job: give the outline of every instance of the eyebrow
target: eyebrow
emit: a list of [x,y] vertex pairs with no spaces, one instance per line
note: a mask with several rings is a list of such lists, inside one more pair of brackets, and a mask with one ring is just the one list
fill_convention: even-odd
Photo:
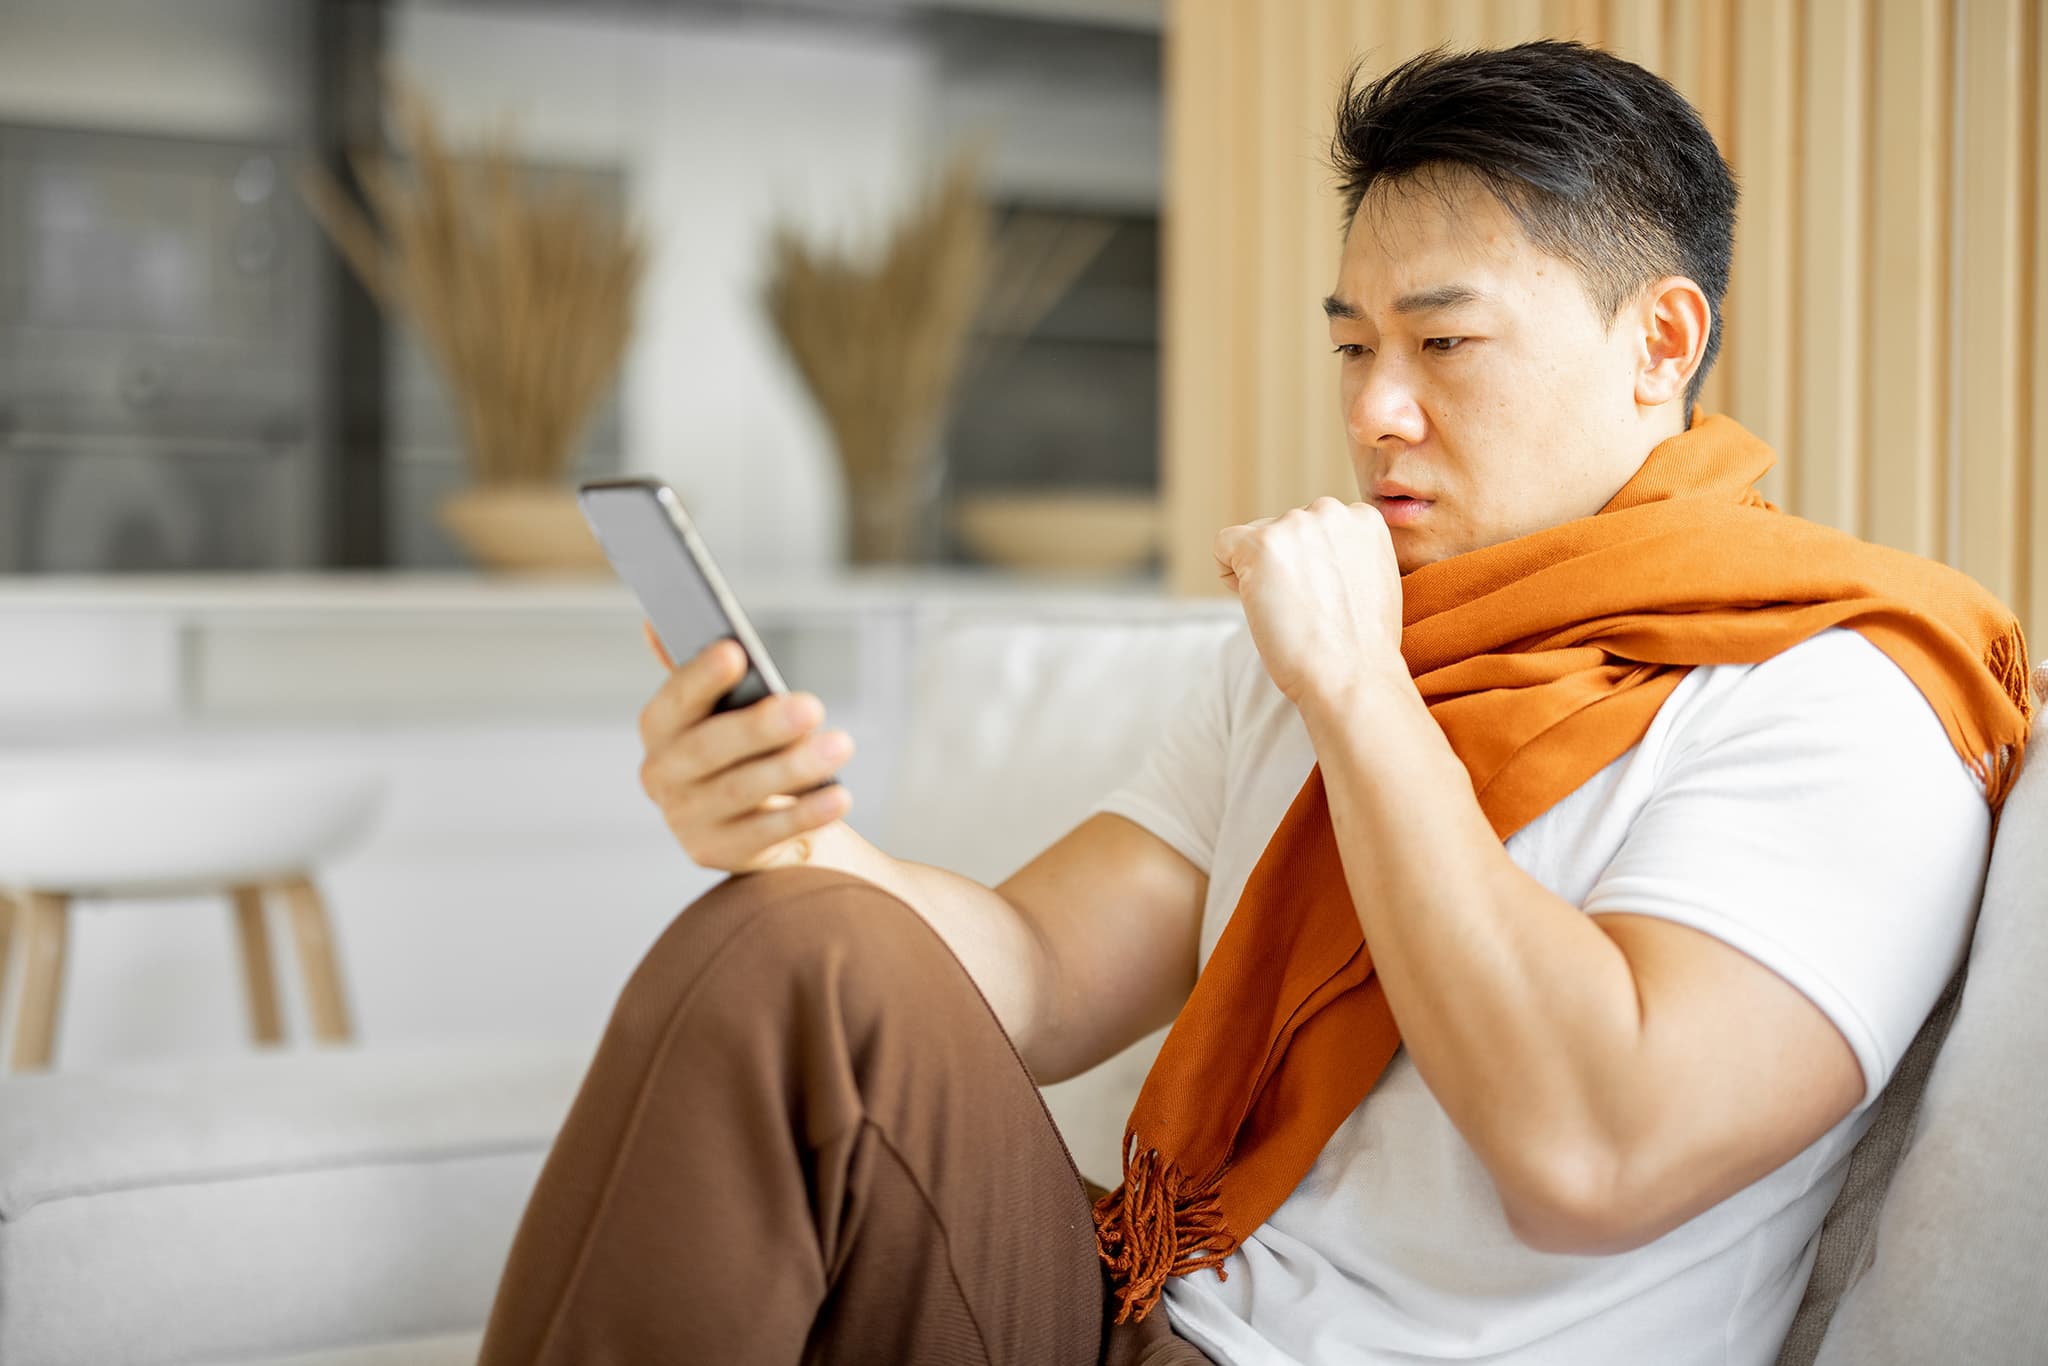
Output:
[[[1470,286],[1459,284],[1446,284],[1425,289],[1401,296],[1393,302],[1393,312],[1404,315],[1430,312],[1487,299],[1488,295]],[[1323,301],[1323,308],[1328,318],[1352,321],[1362,320],[1364,313],[1355,305],[1332,294]]]

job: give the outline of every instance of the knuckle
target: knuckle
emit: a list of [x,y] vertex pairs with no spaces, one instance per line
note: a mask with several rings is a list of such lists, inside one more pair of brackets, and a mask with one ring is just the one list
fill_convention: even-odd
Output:
[[700,794],[689,789],[669,787],[656,799],[656,804],[671,827],[681,830],[699,831],[710,823],[705,819],[706,805]]
[[767,824],[772,837],[779,840],[804,831],[812,824],[805,806],[795,801],[787,806],[772,813]]
[[698,772],[709,766],[711,755],[710,745],[716,734],[707,737],[705,724],[701,723],[683,732],[670,747],[673,762],[679,770]]
[[673,673],[667,686],[682,709],[692,714],[701,714],[707,711],[724,689],[716,671],[706,666],[704,660],[694,660]]
[[735,769],[710,780],[706,785],[706,794],[711,804],[717,809],[731,811],[741,809],[749,805],[747,798],[747,781],[743,769]]
[[764,745],[779,741],[792,727],[784,709],[777,705],[780,699],[771,697],[752,704],[748,709],[747,725],[751,739]]
[[777,790],[784,792],[803,783],[808,775],[811,762],[807,745],[792,745],[779,754],[772,763],[773,783]]
[[735,863],[734,851],[727,840],[716,837],[701,829],[690,829],[679,833],[678,840],[692,861],[702,867],[714,869],[730,869]]
[[788,776],[792,782],[801,783],[813,782],[826,776],[832,771],[833,765],[814,745],[804,743],[789,760]]

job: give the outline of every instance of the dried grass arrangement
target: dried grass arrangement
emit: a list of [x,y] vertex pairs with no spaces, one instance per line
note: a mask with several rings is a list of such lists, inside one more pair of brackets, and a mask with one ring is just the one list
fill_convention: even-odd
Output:
[[543,187],[524,169],[508,135],[497,135],[474,160],[452,154],[433,105],[420,89],[393,75],[386,79],[393,123],[410,175],[382,156],[357,157],[351,162],[375,216],[374,225],[330,175],[313,172],[301,186],[315,216],[364,285],[386,311],[416,326],[446,383],[462,423],[470,468],[477,482],[488,486],[559,484],[573,465],[584,425],[612,386],[633,327],[634,296],[646,261],[641,237],[584,193],[570,186]]
[[932,446],[944,418],[986,282],[990,247],[989,213],[979,187],[979,157],[968,152],[955,157],[930,189],[870,254],[808,243],[786,224],[772,233],[765,303],[769,318],[822,412],[844,467],[851,510],[851,555],[856,561],[905,560],[915,545],[919,506],[930,483]]

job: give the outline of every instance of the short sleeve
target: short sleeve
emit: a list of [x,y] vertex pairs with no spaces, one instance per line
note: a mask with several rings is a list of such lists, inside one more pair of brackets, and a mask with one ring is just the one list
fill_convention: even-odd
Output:
[[1207,876],[1212,868],[1225,797],[1230,737],[1232,661],[1235,645],[1244,635],[1237,631],[1224,638],[1208,657],[1208,666],[1192,679],[1166,713],[1161,729],[1137,771],[1122,785],[1098,802],[1091,811],[1115,814],[1136,823],[1178,851]]
[[1780,974],[1829,1016],[1853,1048],[1866,1075],[1866,1104],[1881,1089],[1966,950],[1988,858],[1991,819],[1986,802],[1927,701],[1891,660],[1854,632],[1832,630],[1752,669],[1674,733],[1660,781],[1585,903],[1590,914],[1629,912],[1672,920],[1713,935]]

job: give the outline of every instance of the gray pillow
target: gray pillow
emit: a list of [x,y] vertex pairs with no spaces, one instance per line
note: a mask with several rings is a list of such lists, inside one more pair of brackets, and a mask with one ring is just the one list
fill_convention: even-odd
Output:
[[[1824,1230],[1814,1280],[1834,1279],[1841,1300],[1828,1317],[1827,1284],[1812,1285],[1780,1362],[1813,1361],[1818,1366],[1868,1366],[1945,1361],[1980,1366],[2048,1362],[2048,1100],[2041,1069],[2048,1060],[2048,1016],[2038,993],[2048,977],[2048,760],[2033,754],[2003,811],[1959,1004],[1926,1083],[1887,1194],[1876,1180],[1879,1152],[1863,1176],[1862,1209],[1849,1204],[1859,1180],[1854,1165],[1892,1117],[1882,1114],[1852,1159],[1852,1175]],[[1825,1322],[1816,1357],[1807,1344]]]
[[1967,964],[1953,975],[1878,1100],[1872,1124],[1851,1154],[1845,1182],[1823,1223],[1814,1264],[1800,1305],[1777,1358],[1776,1366],[1813,1366],[1843,1293],[1871,1266],[1878,1217],[1901,1156],[1912,1137],[1930,1071],[1951,1027],[1968,969]]

